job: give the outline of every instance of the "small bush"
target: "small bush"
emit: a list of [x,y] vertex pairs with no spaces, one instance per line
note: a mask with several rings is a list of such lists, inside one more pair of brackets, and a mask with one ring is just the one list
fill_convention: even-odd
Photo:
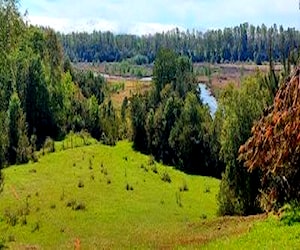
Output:
[[151,169],[153,173],[158,174],[158,170],[156,165],[153,165]]
[[203,213],[203,214],[200,215],[200,219],[204,219],[202,220],[207,219],[207,215]]
[[36,224],[35,222],[31,231],[33,233],[37,231],[39,231],[40,227],[40,222],[36,222]]
[[56,208],[56,204],[51,204],[50,207],[50,209],[55,209]]
[[165,171],[162,175],[161,178],[162,181],[166,182],[171,183],[171,178],[169,174],[167,174],[169,173]]
[[31,159],[34,163],[38,162],[38,156],[36,152],[33,152],[31,155]]
[[65,197],[65,193],[63,188],[60,198],[60,200],[63,201]]
[[179,187],[179,191],[181,192],[185,192],[189,190],[188,186],[185,180],[184,179],[182,186]]
[[108,173],[107,169],[103,167],[102,169],[101,167],[101,173],[106,176],[108,175]]
[[109,177],[107,180],[107,183],[108,185],[111,184],[111,181]]
[[144,164],[141,164],[140,168],[144,170],[146,172],[150,171],[149,170]]
[[175,195],[176,197],[176,202],[179,207],[180,207],[184,206],[182,204],[181,198],[181,194],[178,192],[177,191]]
[[125,187],[127,191],[133,191],[134,190],[133,186],[127,183]]
[[300,223],[300,206],[299,202],[292,202],[289,204],[284,206],[281,210],[282,215],[280,219],[284,224],[290,226],[296,223]]
[[36,169],[31,169],[30,168],[29,173],[36,173],[37,172]]
[[7,247],[5,244],[6,242],[4,238],[0,238],[0,249],[6,249]]
[[206,186],[204,192],[205,193],[210,193],[211,191],[209,186]]
[[150,166],[155,164],[155,159],[153,155],[151,155],[149,156],[148,165]]
[[75,208],[71,208],[76,211],[77,210],[85,210],[86,208],[85,204],[83,202],[79,202],[73,207]]
[[22,226],[27,225],[27,217],[25,216],[23,216],[20,221],[21,225],[24,225]]
[[[8,238],[8,242],[15,242],[16,240],[14,235],[9,235]],[[1,247],[0,245],[0,249],[3,249]],[[1,242],[1,241],[0,240],[0,242]]]
[[84,186],[84,184],[82,180],[79,180],[78,184],[78,188],[83,188]]
[[7,208],[6,210],[5,208],[4,214],[4,218],[7,224],[9,224],[11,226],[16,226],[18,222],[18,217],[17,213],[9,208]]
[[69,201],[68,201],[66,205],[66,206],[71,208],[71,209],[76,211],[81,210],[85,210],[86,208],[86,206],[84,202],[78,201],[74,199]]
[[55,151],[55,144],[52,138],[48,137],[47,137],[44,143],[43,148],[43,154],[48,153],[56,152]]
[[93,168],[93,166],[92,159],[89,159],[89,169],[92,170]]

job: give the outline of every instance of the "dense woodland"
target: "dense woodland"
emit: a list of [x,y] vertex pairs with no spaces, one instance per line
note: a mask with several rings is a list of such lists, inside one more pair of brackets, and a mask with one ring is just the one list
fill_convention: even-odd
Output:
[[83,33],[59,34],[61,40],[66,54],[75,62],[119,62],[132,57],[137,64],[143,64],[152,63],[155,59],[159,48],[163,47],[171,49],[178,54],[188,56],[194,62],[207,62],[218,63],[223,62],[252,61],[258,64],[267,61],[271,58],[276,61],[282,61],[289,60],[294,63],[296,59],[294,53],[299,48],[300,40],[300,32],[292,28],[285,29],[281,26],[275,24],[271,27],[267,27],[263,24],[256,27],[247,23],[235,27],[216,30],[210,30],[205,32],[197,31],[182,31],[175,29],[168,32],[141,36],[122,34],[114,34],[110,32],[101,32],[95,31],[91,34]]
[[[218,198],[220,214],[251,214],[270,209],[274,209],[285,203],[295,199],[299,200],[299,134],[299,70],[290,82],[286,78],[292,67],[299,63],[299,31],[292,29],[255,27],[244,24],[236,28],[202,33],[181,33],[177,30],[163,34],[140,37],[105,33],[58,35],[51,29],[34,27],[26,24],[19,12],[16,0],[1,2],[0,11],[0,169],[9,165],[37,161],[36,151],[62,138],[69,133],[84,131],[105,144],[113,145],[120,139],[131,139],[135,149],[153,156],[157,160],[172,165],[181,170],[189,173],[214,176],[222,179]],[[125,98],[120,111],[114,108],[105,79],[91,72],[75,70],[70,61],[118,61],[129,57],[144,60],[149,63],[154,60],[152,89],[144,94],[136,94],[129,98]],[[267,75],[258,71],[256,75],[244,78],[239,88],[229,84],[218,96],[218,110],[214,118],[210,114],[208,107],[201,102],[193,70],[193,61],[212,61],[217,62],[225,61],[252,60],[258,62],[269,60],[271,69]],[[282,61],[285,66],[282,73],[275,73],[273,66],[274,59]],[[3,183],[3,178],[0,174],[0,188]],[[65,55],[60,39],[65,47]]]

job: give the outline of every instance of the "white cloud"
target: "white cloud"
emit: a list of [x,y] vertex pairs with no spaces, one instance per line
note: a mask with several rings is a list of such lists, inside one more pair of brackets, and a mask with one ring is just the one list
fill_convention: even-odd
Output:
[[21,3],[23,9],[27,8],[29,12],[29,19],[35,24],[47,25],[57,30],[65,32],[84,30],[91,31],[95,29],[106,30],[110,30],[114,32],[126,32],[138,34],[153,33],[172,29],[176,27],[195,29],[222,28],[226,26],[234,26],[244,22],[248,22],[255,25],[259,25],[264,22],[268,26],[274,23],[300,28],[300,12],[298,6],[298,0],[253,0],[249,1],[233,0],[154,0],[88,0],[84,1],[80,0],[25,0]]

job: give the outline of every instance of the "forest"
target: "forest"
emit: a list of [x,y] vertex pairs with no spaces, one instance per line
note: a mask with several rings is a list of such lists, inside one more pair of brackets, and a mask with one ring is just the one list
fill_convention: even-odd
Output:
[[[292,28],[284,29],[275,25],[269,28],[264,25],[256,27],[247,23],[221,30],[182,32],[177,29],[165,33],[145,36],[121,35],[105,32],[59,34],[50,28],[28,25],[19,11],[17,1],[9,0],[0,3],[0,170],[15,165],[39,161],[38,151],[48,149],[55,152],[54,141],[63,141],[69,133],[86,133],[103,144],[113,146],[123,140],[131,141],[135,150],[151,156],[155,160],[189,174],[215,177],[221,180],[217,198],[219,215],[247,215],[270,211],[278,211],[283,205],[300,201],[299,183],[300,149],[300,70],[300,32]],[[117,62],[131,58],[137,65],[153,63],[153,82],[150,89],[142,93],[136,93],[124,98],[121,108],[117,109],[112,102],[109,86],[105,78],[91,71],[73,67],[78,62]],[[213,118],[199,97],[199,90],[193,67],[194,62],[233,63],[238,61],[258,63],[268,62],[269,68],[267,73],[257,70],[255,74],[242,79],[240,86],[229,84],[217,94],[218,110]],[[281,71],[274,71],[275,62],[283,65]],[[0,175],[0,191],[5,183],[5,176]]]
[[257,27],[248,23],[243,23],[238,26],[215,30],[209,30],[204,32],[195,30],[191,31],[182,31],[176,29],[163,33],[159,33],[140,36],[124,34],[115,34],[108,32],[95,31],[91,34],[83,33],[58,34],[63,46],[65,52],[73,62],[119,62],[131,58],[136,64],[144,64],[153,63],[160,48],[168,48],[174,51],[178,54],[191,58],[193,62],[209,62],[213,63],[244,62],[250,61],[259,64],[271,60],[278,61],[289,60],[294,64],[298,58],[295,54],[299,48],[300,40],[300,32],[294,28],[290,28],[284,29],[282,25],[278,26],[275,24],[269,28],[263,24]]

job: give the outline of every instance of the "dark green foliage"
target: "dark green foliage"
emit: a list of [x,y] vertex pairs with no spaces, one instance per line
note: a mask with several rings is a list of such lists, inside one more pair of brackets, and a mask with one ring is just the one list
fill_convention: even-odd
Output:
[[83,188],[84,186],[84,184],[82,180],[81,179],[78,183],[78,188]]
[[198,97],[191,93],[186,98],[180,117],[176,121],[169,137],[169,144],[174,151],[176,156],[175,162],[177,162],[179,168],[187,172],[201,174],[214,175],[214,173],[210,172],[210,151],[208,138],[209,130],[210,117],[208,109],[201,104]]
[[185,57],[181,57],[177,55],[172,51],[168,49],[161,49],[158,54],[154,64],[153,75],[154,73],[154,88],[151,92],[144,95],[136,95],[131,98],[131,114],[132,122],[134,147],[139,150],[153,155],[157,160],[161,160],[165,163],[174,165],[181,170],[193,173],[217,176],[221,175],[220,170],[209,165],[216,162],[211,157],[213,151],[216,155],[217,149],[212,150],[213,148],[210,143],[212,121],[207,107],[203,106],[198,96],[197,85],[194,83],[195,79],[191,60]]
[[117,116],[111,100],[109,100],[108,103],[104,103],[101,107],[100,125],[102,134],[101,135],[101,140],[102,140],[104,144],[111,145],[115,145],[117,141],[119,138],[119,120]]
[[[283,61],[284,65],[295,63],[294,54],[298,53],[300,38],[299,31],[294,28],[289,28],[285,29],[281,26],[278,28],[276,24],[268,28],[266,25],[256,26],[246,23],[244,23],[234,27],[215,30],[209,30],[205,32],[195,31],[189,31],[184,32],[176,29],[163,33],[158,33],[151,35],[142,36],[130,35],[115,35],[110,32],[94,32],[91,34],[85,33],[59,34],[61,40],[68,56],[73,62],[121,62],[130,58],[130,63],[140,64],[153,62],[159,53],[160,48],[166,47],[176,52],[176,53],[190,57],[195,62],[210,62],[215,63],[245,61],[254,61],[259,64],[268,61],[271,57],[275,61]],[[272,53],[269,53],[269,49],[272,42]]]
[[6,113],[2,111],[0,111],[0,132],[1,130],[0,137],[0,169],[4,166],[7,161],[7,151],[9,142],[8,133],[8,126],[6,117]]
[[55,151],[55,145],[53,139],[52,139],[49,137],[47,137],[43,145],[43,154],[48,153],[56,152]]
[[26,90],[26,103],[25,105],[27,114],[26,119],[29,125],[28,130],[29,135],[35,134],[40,141],[36,143],[39,145],[41,141],[43,141],[49,133],[53,127],[53,121],[52,114],[50,110],[50,95],[49,90],[47,87],[45,76],[40,58],[33,58],[29,66]]
[[103,93],[105,85],[105,80],[101,75],[97,75],[90,71],[84,72],[86,71],[74,71],[73,69],[73,73],[72,76],[74,80],[78,85],[81,90],[84,97],[89,98],[93,96],[95,96],[99,105],[104,102],[104,93]]
[[168,172],[165,171],[162,175],[161,178],[162,181],[169,183],[171,183],[172,180],[171,179],[170,174],[169,176]]
[[155,91],[157,98],[159,98],[160,93],[163,88],[164,88],[166,84],[170,84],[174,82],[175,80],[176,68],[176,61],[177,57],[174,51],[167,49],[163,48],[159,50],[154,63],[153,74],[153,78],[155,85]]
[[125,187],[126,190],[129,191],[133,191],[134,190],[133,186],[127,183]]
[[10,99],[8,114],[8,130],[9,140],[8,155],[9,153],[8,159],[11,164],[17,163],[19,164],[28,162],[30,155],[29,147],[29,143],[27,135],[27,125],[25,119],[25,115],[21,107],[21,103],[18,96],[15,92]]
[[237,160],[239,147],[249,138],[252,126],[255,120],[259,118],[262,114],[264,109],[269,105],[271,100],[270,96],[269,87],[261,85],[262,76],[259,74],[243,81],[240,89],[236,89],[232,86],[228,86],[223,93],[219,105],[220,113],[218,114],[223,116],[221,125],[220,142],[220,155],[226,165],[225,173],[223,174],[218,197],[219,205],[219,213],[223,215],[226,214],[252,214],[260,211],[260,207],[258,199],[260,184],[260,175],[259,171],[248,172],[243,163]]
[[285,205],[281,210],[282,215],[281,216],[280,220],[286,225],[292,226],[293,225],[296,223],[300,223],[300,210],[299,203],[298,201],[294,201],[289,204]]
[[145,124],[147,112],[147,108],[146,104],[147,100],[146,97],[138,94],[136,94],[130,99],[131,105],[131,116],[133,131],[133,141],[134,145],[133,145],[135,149],[146,152],[147,150],[147,143],[148,145],[146,134]]
[[66,206],[71,208],[71,209],[76,211],[81,210],[85,210],[86,208],[86,206],[84,202],[76,200],[77,199],[71,199],[73,200],[69,200],[66,205]]

